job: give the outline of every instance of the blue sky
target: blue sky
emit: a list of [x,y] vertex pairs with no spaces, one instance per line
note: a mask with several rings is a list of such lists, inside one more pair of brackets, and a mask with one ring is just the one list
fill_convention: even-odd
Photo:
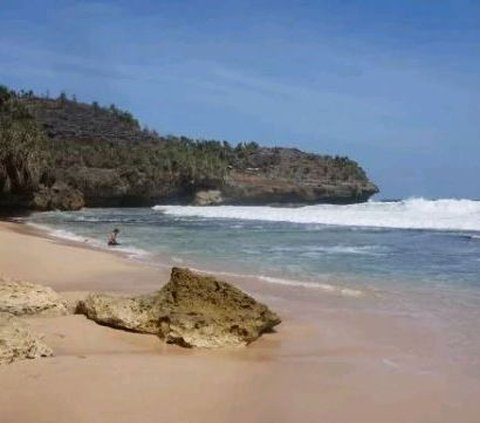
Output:
[[406,0],[255,1],[245,0],[108,1],[2,0],[0,4],[0,82],[16,89],[26,88],[56,96],[62,89],[84,101],[96,100],[105,105],[112,103],[131,111],[146,125],[163,133],[234,141],[254,140],[265,145],[294,146],[314,152],[347,155],[360,162],[380,188],[382,198],[417,196],[480,198],[480,1]]

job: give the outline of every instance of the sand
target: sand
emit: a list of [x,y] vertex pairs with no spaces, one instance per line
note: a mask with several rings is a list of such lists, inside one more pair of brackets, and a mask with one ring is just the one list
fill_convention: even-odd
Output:
[[[45,335],[45,340],[54,350],[55,357],[17,363],[0,367],[0,423],[22,423],[223,422],[352,422],[467,423],[480,421],[480,381],[442,354],[442,339],[440,334],[405,317],[384,316],[364,305],[376,299],[360,299],[265,284],[257,280],[230,280],[266,303],[282,315],[284,321],[276,333],[267,335],[246,348],[224,351],[189,350],[163,344],[154,336],[124,332],[97,325],[82,316],[27,319],[35,330]],[[88,248],[84,245],[60,242],[16,224],[0,223],[0,272],[8,276],[48,285],[68,296],[92,290],[139,293],[158,289],[168,278],[168,269],[133,262],[120,255]]]

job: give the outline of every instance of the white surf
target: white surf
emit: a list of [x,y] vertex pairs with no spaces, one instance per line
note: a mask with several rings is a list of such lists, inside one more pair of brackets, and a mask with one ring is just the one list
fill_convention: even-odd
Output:
[[154,210],[170,215],[182,217],[196,217],[220,219],[232,219],[298,223],[303,224],[316,224],[367,227],[409,229],[480,231],[480,201],[461,199],[451,199],[429,200],[421,198],[416,198],[395,202],[380,202],[372,201],[365,203],[349,205],[330,205],[326,204],[292,208],[260,206],[210,206],[206,207],[186,206],[155,206]]

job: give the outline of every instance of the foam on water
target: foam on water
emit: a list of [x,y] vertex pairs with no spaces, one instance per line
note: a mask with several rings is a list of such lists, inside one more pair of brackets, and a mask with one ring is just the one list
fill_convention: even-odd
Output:
[[[304,288],[323,291],[323,292],[352,297],[359,297],[365,294],[363,291],[356,289],[349,288],[338,285],[334,285],[320,282],[314,282],[274,277],[263,275],[257,275],[237,273],[222,271],[213,271],[214,275],[221,276],[242,278],[257,279],[266,283],[300,288]],[[193,270],[200,273],[207,274],[213,273],[211,271],[199,268],[192,267]]]
[[206,207],[184,206],[155,206],[154,210],[173,216],[224,219],[257,220],[276,222],[286,222],[304,224],[314,224],[384,228],[480,231],[480,201],[448,199],[434,200],[428,200],[421,198],[417,198],[394,202],[379,202],[371,201],[366,203],[349,205],[317,205],[298,208],[288,208],[257,206],[212,206]]
[[[111,250],[111,247],[106,247],[105,243],[101,242],[97,239],[89,237],[81,236],[70,231],[62,229],[56,229],[47,225],[39,224],[27,221],[26,224],[32,227],[46,232],[52,237],[74,242],[83,243],[95,248]],[[148,251],[132,246],[125,245],[127,246],[119,246],[115,247],[115,251],[119,251],[126,254],[129,258],[136,259],[144,259],[151,255]]]
[[71,241],[80,242],[90,242],[90,245],[96,245],[98,241],[84,237],[63,229],[55,229],[47,225],[39,224],[27,221],[26,224],[31,227],[35,228],[48,233],[49,235],[53,237]]
[[320,253],[324,254],[341,255],[382,255],[385,251],[384,247],[371,245],[361,246],[336,245],[328,246],[316,245],[316,246],[297,245],[299,246],[289,246],[271,247],[272,252],[288,253],[315,254]]
[[312,282],[300,281],[288,279],[279,278],[267,276],[259,276],[258,279],[268,283],[296,287],[300,287],[319,290],[330,293],[334,293],[346,296],[358,297],[364,294],[359,290],[337,286],[329,284]]

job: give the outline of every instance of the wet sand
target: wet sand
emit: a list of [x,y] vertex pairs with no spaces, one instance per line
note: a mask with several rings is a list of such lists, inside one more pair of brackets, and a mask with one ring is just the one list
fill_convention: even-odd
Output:
[[[82,316],[28,319],[34,330],[45,334],[45,340],[54,350],[55,357],[0,366],[0,423],[50,423],[195,422],[347,422],[472,423],[480,421],[480,381],[443,353],[442,334],[406,316],[389,316],[364,305],[376,299],[347,297],[295,288],[269,285],[258,281],[227,278],[276,310],[285,319],[276,333],[267,335],[246,348],[224,351],[189,350],[162,344],[156,337],[120,331],[97,325]],[[168,280],[168,269],[135,263],[117,254],[91,249],[87,246],[56,241],[21,225],[0,223],[0,274],[47,285],[67,295],[76,295],[77,291],[147,292],[157,289]]]

